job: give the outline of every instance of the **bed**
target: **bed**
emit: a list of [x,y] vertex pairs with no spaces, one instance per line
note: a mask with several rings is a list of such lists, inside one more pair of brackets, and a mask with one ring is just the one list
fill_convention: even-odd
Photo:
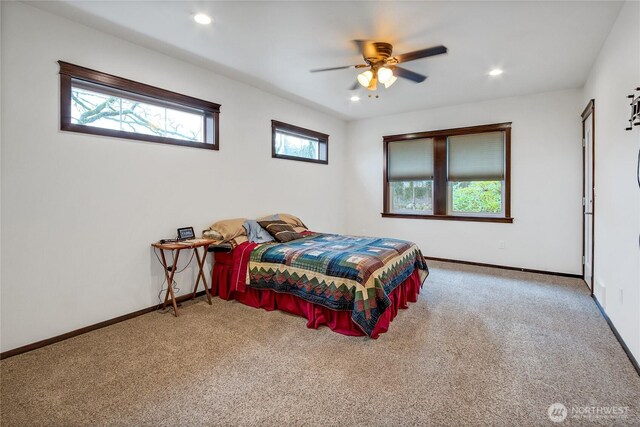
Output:
[[255,243],[246,239],[238,239],[229,253],[214,252],[211,286],[212,294],[226,300],[232,299],[249,306],[270,310],[279,310],[307,318],[307,327],[314,328],[325,325],[335,332],[352,336],[368,336],[375,339],[388,330],[389,325],[400,309],[408,308],[408,302],[416,302],[422,285],[428,274],[428,267],[419,249],[414,243],[395,239],[350,236],[303,231],[295,240],[283,242]]

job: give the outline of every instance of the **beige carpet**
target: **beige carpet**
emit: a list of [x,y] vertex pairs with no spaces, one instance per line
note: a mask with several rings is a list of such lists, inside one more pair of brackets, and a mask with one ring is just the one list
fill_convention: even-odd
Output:
[[[400,312],[389,331],[377,340],[342,336],[327,329],[307,330],[304,319],[277,312],[268,312],[215,298],[211,307],[201,300],[183,305],[179,319],[168,314],[152,313],[1,362],[1,426],[188,425],[435,425],[465,426],[486,425],[552,425],[546,412],[551,403],[563,403],[570,413],[564,425],[640,425],[640,379],[579,280],[451,264],[430,262],[431,274],[417,303]],[[628,407],[625,418],[576,419],[571,407]]]

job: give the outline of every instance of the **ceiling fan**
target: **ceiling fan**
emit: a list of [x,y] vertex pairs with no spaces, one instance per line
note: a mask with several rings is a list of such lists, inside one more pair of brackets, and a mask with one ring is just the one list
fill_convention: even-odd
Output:
[[367,70],[357,76],[357,81],[349,90],[355,90],[359,84],[368,89],[373,91],[377,89],[378,83],[382,84],[387,88],[391,86],[399,77],[408,79],[417,83],[423,82],[427,77],[423,75],[398,66],[397,64],[403,63],[419,59],[442,54],[447,53],[447,48],[441,45],[428,48],[403,54],[392,56],[393,45],[385,42],[374,42],[362,40],[354,40],[364,60],[364,64],[327,68],[309,70],[312,72],[319,72],[353,68],[358,69],[364,68]]

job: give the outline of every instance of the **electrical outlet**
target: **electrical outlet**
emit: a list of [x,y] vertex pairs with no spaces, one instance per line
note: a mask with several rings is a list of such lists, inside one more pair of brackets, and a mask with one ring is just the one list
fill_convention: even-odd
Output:
[[506,245],[504,240],[500,240],[498,243],[498,248],[501,249],[505,249],[506,247]]
[[623,303],[623,289],[619,289],[619,302],[621,306]]

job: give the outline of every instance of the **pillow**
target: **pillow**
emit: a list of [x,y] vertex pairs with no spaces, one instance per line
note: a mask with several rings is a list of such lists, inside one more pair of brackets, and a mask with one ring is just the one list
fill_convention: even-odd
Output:
[[210,239],[217,241],[221,241],[224,240],[223,236],[218,232],[213,230],[207,229],[209,230],[205,230],[202,232],[203,238]]
[[259,225],[257,221],[253,220],[247,220],[243,225],[247,233],[248,240],[257,243],[262,243],[271,242],[275,239],[263,228]]
[[301,227],[305,229],[308,229],[304,223],[297,217],[289,214],[283,213],[279,213],[277,214],[269,215],[258,219],[258,221],[271,221],[280,220],[294,227]]
[[237,219],[222,220],[215,223],[210,226],[209,229],[218,233],[222,236],[223,241],[227,241],[236,238],[236,237],[246,235],[246,231],[243,225],[246,220],[245,218],[235,218]]
[[294,227],[301,227],[307,229],[306,225],[297,217],[289,214],[284,213],[280,213],[278,214],[277,214],[279,218],[280,219],[286,223],[291,225]]
[[258,221],[258,224],[269,232],[277,241],[282,242],[287,242],[302,238],[304,235],[295,232],[291,226],[283,221],[278,220],[274,221]]

